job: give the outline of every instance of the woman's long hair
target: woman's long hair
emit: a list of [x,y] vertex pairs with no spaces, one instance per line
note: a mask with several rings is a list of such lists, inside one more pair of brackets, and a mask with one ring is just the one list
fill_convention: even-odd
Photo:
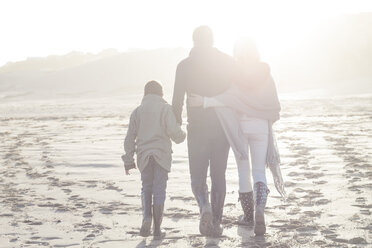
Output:
[[270,74],[270,69],[268,65],[260,61],[260,55],[255,42],[252,38],[244,37],[237,40],[234,47],[234,58],[236,59],[238,70],[238,75],[236,79],[236,85],[240,88],[245,90],[249,90],[258,86],[265,82]]
[[252,63],[258,63],[260,60],[260,56],[256,43],[252,38],[248,37],[242,37],[237,40],[234,47],[234,52],[233,50],[234,57],[237,61],[237,62],[245,64],[247,63],[251,64]]

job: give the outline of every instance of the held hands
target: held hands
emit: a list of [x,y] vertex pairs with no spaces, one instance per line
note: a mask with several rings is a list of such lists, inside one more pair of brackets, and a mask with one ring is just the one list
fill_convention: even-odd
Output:
[[188,94],[187,102],[189,107],[199,107],[203,106],[204,102],[204,97],[201,96],[196,94],[190,94],[189,96]]

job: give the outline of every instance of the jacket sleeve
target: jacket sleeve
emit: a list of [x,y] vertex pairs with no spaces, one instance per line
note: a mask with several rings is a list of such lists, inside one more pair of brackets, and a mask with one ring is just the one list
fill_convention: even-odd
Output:
[[130,120],[126,136],[124,142],[124,150],[125,154],[121,157],[124,163],[125,169],[129,170],[127,169],[135,168],[134,154],[136,150],[137,127],[137,121],[138,123],[137,116],[137,110],[133,111],[130,117]]
[[179,64],[177,67],[175,79],[175,80],[172,103],[173,110],[177,122],[180,126],[182,123],[182,113],[184,101],[184,99],[186,91],[185,78],[184,73],[184,69],[182,68],[182,64]]
[[177,122],[174,114],[171,107],[168,105],[169,107],[166,108],[164,117],[165,119],[165,126],[167,135],[177,144],[178,144],[184,141],[186,137],[186,133],[182,130],[180,125]]
[[225,107],[225,105],[219,101],[214,97],[204,97],[203,100],[203,108],[207,108],[220,107]]

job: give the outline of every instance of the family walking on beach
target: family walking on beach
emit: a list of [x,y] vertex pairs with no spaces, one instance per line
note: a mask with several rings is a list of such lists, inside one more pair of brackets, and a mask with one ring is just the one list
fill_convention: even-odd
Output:
[[[225,54],[213,47],[213,33],[208,26],[200,26],[193,31],[194,46],[190,52],[189,56],[178,64],[175,81],[172,106],[163,99],[162,85],[156,81],[150,81],[145,86],[142,103],[132,112],[124,144],[125,153],[122,157],[127,175],[129,170],[136,167],[133,154],[137,154],[137,166],[141,173],[142,187],[141,195],[143,218],[139,235],[146,237],[150,235],[152,222],[154,239],[161,239],[166,234],[161,228],[167,181],[172,159],[171,140],[178,144],[186,139],[186,133],[181,129],[183,103],[187,94],[187,140],[191,188],[199,207],[200,213],[199,231],[203,236],[220,237],[223,231],[222,225],[223,211],[226,192],[225,174],[230,146],[234,153],[239,175],[239,200],[244,214],[236,222],[241,225],[254,226],[255,235],[263,235],[266,231],[264,211],[269,191],[267,186],[265,169],[269,167],[273,175],[275,187],[281,195],[285,195],[283,183],[279,165],[280,161],[275,139],[271,125],[279,119],[280,105],[275,85],[268,65],[260,61],[260,55],[253,40],[242,39],[237,42],[234,48],[234,57]],[[211,189],[209,194],[207,182],[208,166],[210,171]]]

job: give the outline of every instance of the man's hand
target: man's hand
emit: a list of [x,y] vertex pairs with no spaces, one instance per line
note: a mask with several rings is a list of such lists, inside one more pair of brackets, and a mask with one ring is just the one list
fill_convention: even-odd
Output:
[[203,106],[204,102],[204,97],[203,97],[199,95],[194,94],[190,94],[189,96],[188,94],[187,102],[189,107],[198,107]]
[[126,174],[126,175],[130,175],[130,170],[125,170]]

